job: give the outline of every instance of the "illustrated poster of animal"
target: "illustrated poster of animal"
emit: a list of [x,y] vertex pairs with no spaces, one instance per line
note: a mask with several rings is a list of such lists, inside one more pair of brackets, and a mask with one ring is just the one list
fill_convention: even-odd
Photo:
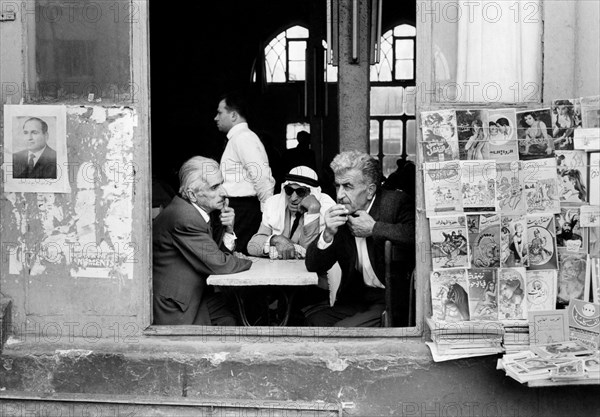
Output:
[[557,302],[561,305],[568,305],[571,300],[576,299],[584,299],[587,261],[587,254],[583,253],[576,253],[561,251],[559,253],[559,261],[560,267],[558,271],[558,287]]
[[501,237],[500,263],[502,268],[511,267],[529,267],[528,245],[527,220],[525,215],[508,215],[510,216],[501,215],[501,229],[500,233]]
[[590,178],[589,185],[589,203],[596,206],[600,205],[600,152],[594,152],[589,154],[589,163],[590,169],[589,174]]
[[560,201],[561,205],[580,205],[588,201],[587,184],[587,156],[585,151],[556,151],[557,171]]
[[526,212],[526,204],[523,187],[523,173],[521,169],[521,162],[517,161],[506,163],[498,163],[496,166],[497,177],[496,178],[496,194],[498,211],[504,214],[518,214]]
[[424,179],[425,201],[427,216],[438,215],[461,212],[463,211],[460,187],[460,177],[461,173],[458,161],[454,162],[453,161],[441,163],[424,163]]
[[469,310],[471,320],[498,320],[498,287],[497,282],[496,269],[488,268],[481,269],[467,269]]
[[456,110],[459,150],[459,160],[476,160],[489,159],[488,127],[487,110],[483,109],[474,110]]
[[550,108],[534,110],[527,110],[516,113],[518,126],[517,130],[517,134],[519,142],[519,159],[524,160],[554,157],[554,144],[552,136],[552,120]]
[[564,99],[554,100],[552,104],[552,125],[553,129],[552,134],[554,141],[555,150],[574,150],[574,145],[573,141],[574,135],[574,131],[582,126],[581,103],[581,99]]
[[442,162],[459,159],[458,135],[455,110],[440,110],[438,111],[421,112],[421,125],[423,137],[422,147],[423,159],[424,162]]
[[527,215],[528,250],[529,262],[529,269],[539,270],[540,269],[558,269],[556,242],[556,228],[554,215],[548,214],[546,215]]
[[600,96],[581,97],[582,128],[600,128]]
[[556,306],[557,290],[557,270],[531,270],[526,272],[526,294],[528,309],[528,311],[542,311],[555,310]]
[[523,320],[527,319],[527,308],[525,292],[525,280],[526,272],[525,268],[500,268],[498,274],[499,298],[498,304],[499,306],[499,320]]
[[493,212],[496,208],[496,165],[495,161],[485,160],[479,161],[460,161],[461,171],[461,186],[463,207],[465,211],[474,212]]
[[467,220],[472,259],[471,262],[472,268],[496,268],[500,266],[500,249],[501,245],[500,238],[500,215],[495,213],[493,214],[483,214],[467,215]]
[[456,216],[438,216],[430,217],[430,231],[432,251],[433,271],[450,268],[470,268],[470,264],[469,247],[467,237],[466,215],[458,215]]
[[436,321],[443,321],[452,322],[470,320],[467,289],[468,287],[467,278],[465,269],[453,269],[442,271],[433,271],[430,276],[430,281],[433,313],[432,318]]
[[490,109],[488,112],[489,128],[488,126],[489,134],[488,138],[489,142],[489,158],[501,162],[507,162],[519,160],[517,133],[517,125],[516,112],[514,108],[508,108],[506,109]]
[[557,247],[559,251],[564,249],[570,252],[578,252],[587,253],[587,240],[585,236],[587,230],[581,227],[580,218],[580,207],[562,207],[560,213],[555,214]]
[[560,210],[560,206],[558,182],[556,171],[556,161],[553,157],[531,161],[522,162],[522,171],[525,197],[526,201],[527,213],[558,213]]

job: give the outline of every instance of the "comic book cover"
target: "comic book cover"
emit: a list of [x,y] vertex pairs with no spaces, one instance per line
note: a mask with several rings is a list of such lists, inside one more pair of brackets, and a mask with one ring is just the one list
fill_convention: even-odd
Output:
[[460,161],[461,171],[461,185],[463,209],[470,212],[482,212],[480,211],[493,212],[496,208],[496,165],[495,161],[484,160],[480,161]]
[[573,140],[574,136],[574,131],[582,126],[581,101],[578,97],[577,99],[561,99],[552,101],[552,126],[553,128],[552,135],[554,142],[555,150],[574,150]]
[[527,213],[558,213],[560,210],[560,206],[558,182],[556,167],[556,160],[552,158],[522,162],[522,169],[524,192],[526,201]]
[[498,162],[506,162],[515,161],[519,159],[517,135],[517,125],[516,112],[514,108],[508,108],[506,109],[491,109],[488,111],[489,149],[489,158]]
[[436,321],[456,322],[470,319],[467,288],[468,288],[466,270],[464,269],[451,269],[442,271],[433,271],[430,276],[430,280],[432,304],[433,313],[432,318]]
[[460,178],[461,172],[459,163],[451,161],[440,163],[424,163],[424,179],[425,201],[427,216],[455,213],[463,211],[460,187]]
[[529,269],[557,269],[558,265],[556,243],[556,230],[554,214],[549,214],[545,215],[527,215],[528,253],[529,259]]
[[489,151],[487,110],[484,109],[470,110],[456,110],[457,127],[458,133],[459,155],[459,160],[479,160],[490,159]]
[[585,293],[586,274],[587,262],[587,254],[583,253],[576,253],[561,251],[559,253],[559,264],[557,288],[558,288],[557,299],[558,304],[563,305],[567,305],[572,299],[584,299]]
[[469,310],[471,320],[498,320],[498,306],[497,302],[498,296],[496,269],[487,268],[481,269],[467,269]]
[[500,264],[500,215],[496,213],[482,214],[467,215],[467,220],[470,246],[471,250],[471,264],[472,268],[498,268]]
[[582,128],[600,128],[600,96],[581,97]]
[[600,152],[594,152],[589,154],[589,168],[590,166],[589,175],[589,203],[592,205],[600,206]]
[[557,171],[559,182],[559,187],[560,203],[563,205],[580,205],[588,201],[587,186],[587,156],[585,151],[573,150],[575,151],[556,151],[555,154],[557,165]]
[[501,215],[501,267],[529,267],[528,246],[527,220],[525,215]]
[[554,144],[552,136],[552,122],[551,111],[548,107],[543,109],[521,111],[516,113],[518,127],[517,133],[519,144],[519,159],[522,160],[546,158],[553,157],[554,153]]
[[504,214],[518,214],[526,212],[526,203],[524,195],[524,190],[522,177],[521,162],[517,161],[507,163],[498,163],[496,166],[497,177],[496,178],[496,188],[497,208]]
[[540,311],[555,310],[556,306],[557,292],[557,270],[530,270],[526,272],[526,294],[528,309],[528,311]]
[[525,268],[500,268],[498,272],[499,300],[498,298],[499,314],[499,320],[527,320],[527,308],[525,292],[525,277],[526,273]]
[[559,251],[562,250],[566,250],[570,252],[578,252],[587,253],[587,240],[585,236],[586,230],[581,227],[580,218],[580,207],[561,207],[560,213],[555,215],[557,247]]
[[430,226],[431,244],[432,254],[433,270],[440,270],[450,268],[470,268],[470,264],[469,247],[467,237],[466,215],[456,215],[454,216],[433,216],[429,218]]
[[458,135],[456,121],[456,115],[455,110],[440,110],[436,111],[421,112],[421,125],[423,136],[422,150],[424,162],[442,162],[459,159]]

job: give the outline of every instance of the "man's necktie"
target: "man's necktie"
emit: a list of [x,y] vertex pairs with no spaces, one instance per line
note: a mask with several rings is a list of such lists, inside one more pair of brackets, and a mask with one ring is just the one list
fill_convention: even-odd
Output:
[[34,158],[35,160],[35,156],[32,152],[29,156],[28,163],[28,169],[29,173],[33,172],[34,167],[35,163]]
[[297,212],[296,213],[295,218],[292,226],[289,238],[291,239],[293,236],[299,224],[301,218],[303,214],[299,211]]

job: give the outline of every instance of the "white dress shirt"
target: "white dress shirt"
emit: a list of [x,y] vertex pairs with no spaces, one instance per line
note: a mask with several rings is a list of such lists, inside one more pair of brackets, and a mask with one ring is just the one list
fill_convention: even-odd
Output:
[[[227,249],[231,251],[235,250],[235,243],[236,237],[234,233],[225,232],[223,236],[223,242]],[[208,213],[204,210],[194,203],[192,203],[193,207],[198,211],[206,222],[206,223],[210,225],[210,217]]]
[[261,211],[265,202],[273,193],[275,182],[272,176],[265,148],[256,134],[249,129],[247,123],[239,123],[230,129],[227,134],[228,142],[221,159],[221,169],[224,179],[223,185],[229,197],[240,197],[257,196],[261,203]]

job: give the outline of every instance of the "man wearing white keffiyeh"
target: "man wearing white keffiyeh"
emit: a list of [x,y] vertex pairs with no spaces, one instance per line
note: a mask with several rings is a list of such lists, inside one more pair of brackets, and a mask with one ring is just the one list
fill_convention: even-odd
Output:
[[317,237],[324,227],[323,214],[335,203],[332,198],[321,192],[317,175],[311,168],[304,166],[294,167],[286,176],[282,186],[282,192],[269,198],[265,203],[261,224],[259,230],[251,239],[247,246],[248,254],[255,256],[269,256],[273,259],[277,258],[281,259],[304,258],[307,246]]

